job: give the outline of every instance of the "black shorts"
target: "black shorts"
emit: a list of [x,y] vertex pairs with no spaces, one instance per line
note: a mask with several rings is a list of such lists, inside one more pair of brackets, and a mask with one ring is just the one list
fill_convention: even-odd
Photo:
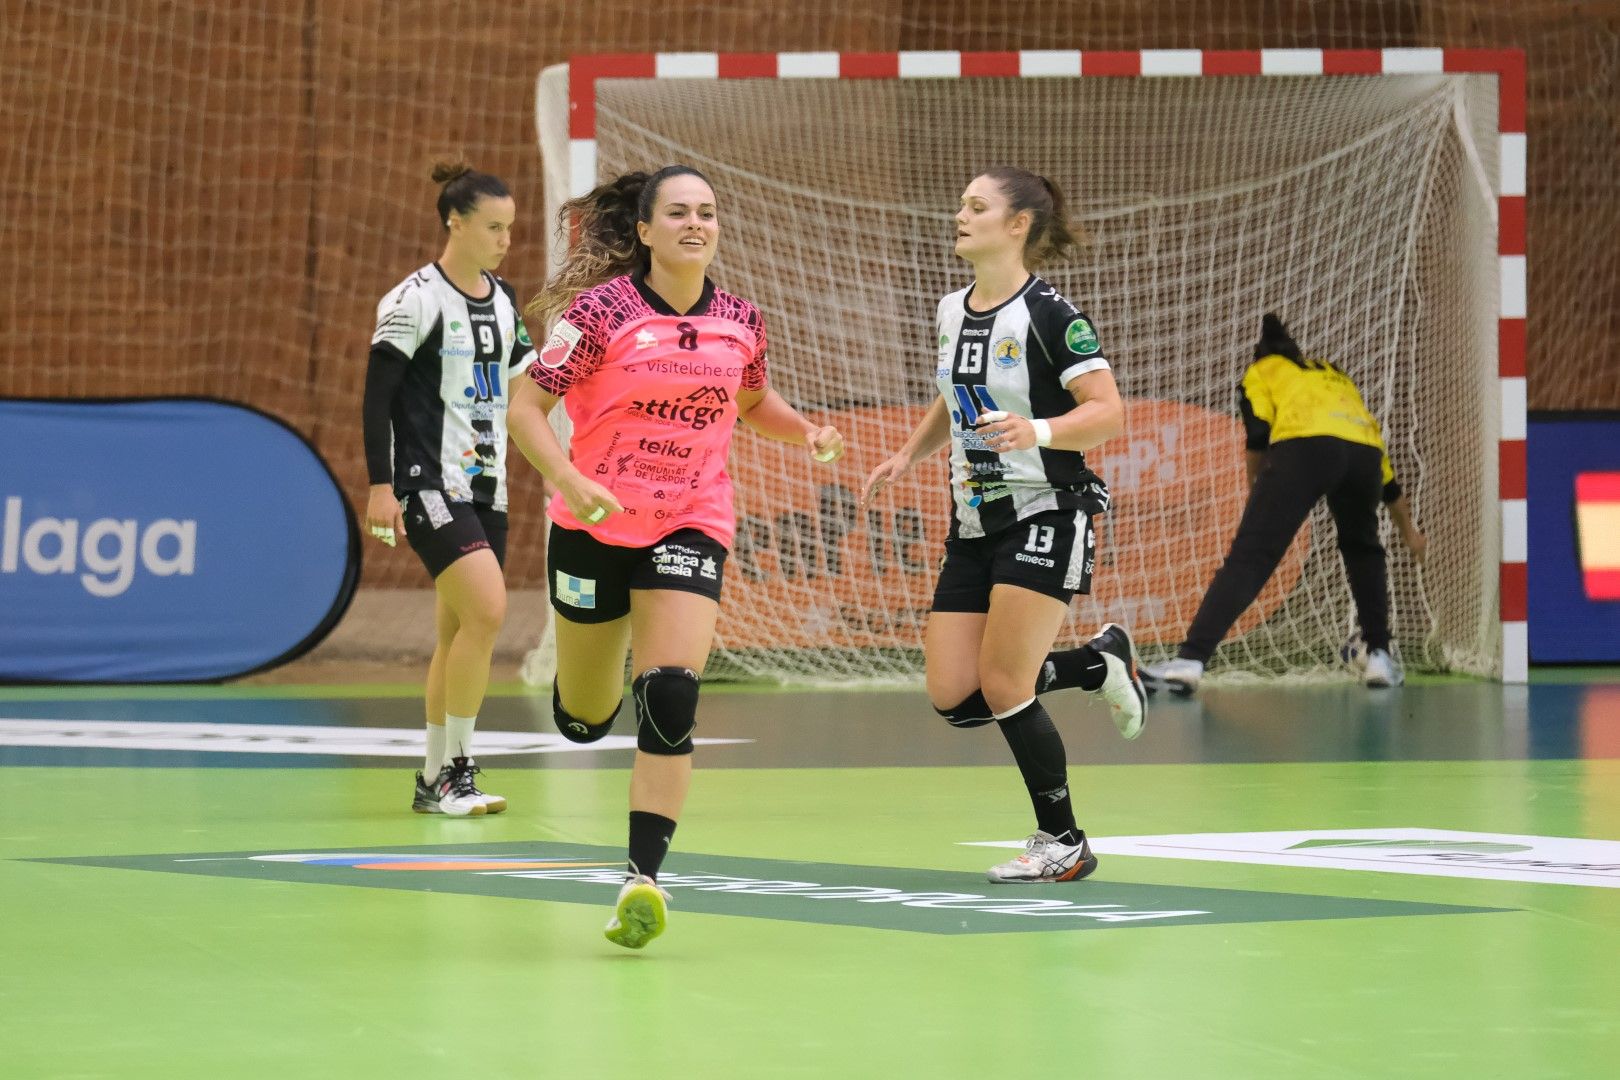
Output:
[[1083,511],[1057,510],[1036,514],[997,534],[977,538],[948,540],[933,601],[932,611],[981,613],[988,612],[992,586],[1007,583],[1067,602],[1077,593],[1089,593],[1095,554],[1095,538],[1091,516]]
[[695,528],[680,529],[654,544],[643,547],[623,547],[600,542],[588,532],[551,525],[547,559],[550,571],[551,605],[561,617],[576,623],[601,623],[621,618],[630,612],[630,589],[690,591],[719,602],[727,550],[720,542]]
[[478,550],[490,548],[503,568],[508,529],[506,513],[478,503],[452,501],[436,490],[406,492],[401,501],[407,541],[419,557],[430,574],[435,579],[459,558]]

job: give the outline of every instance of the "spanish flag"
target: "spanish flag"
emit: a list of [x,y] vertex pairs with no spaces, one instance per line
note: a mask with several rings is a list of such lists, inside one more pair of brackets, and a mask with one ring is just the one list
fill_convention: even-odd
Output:
[[1576,509],[1578,541],[1586,596],[1592,600],[1620,600],[1620,472],[1587,472],[1576,475]]

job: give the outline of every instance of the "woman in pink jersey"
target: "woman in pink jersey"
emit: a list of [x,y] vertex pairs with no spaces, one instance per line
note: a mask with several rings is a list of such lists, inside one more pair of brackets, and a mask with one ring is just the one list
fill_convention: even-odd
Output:
[[[706,275],[720,236],[715,194],[700,172],[679,165],[621,177],[563,205],[559,221],[577,227],[579,240],[565,265],[527,309],[531,319],[553,326],[526,380],[519,380],[507,421],[512,440],[557,490],[547,509],[553,524],[548,545],[558,658],[552,710],[559,730],[572,741],[593,742],[607,733],[622,703],[625,656],[632,657],[638,747],[631,779],[628,876],[607,929],[609,941],[639,949],[665,928],[667,896],[655,884],[689,786],[698,689],[715,630],[723,569],[736,526],[726,459],[737,419],[770,439],[804,445],[818,461],[834,461],[843,451],[837,430],[810,422],[767,386],[765,324],[753,304],[716,288]],[[574,429],[569,450],[562,449],[545,418],[560,400]]]

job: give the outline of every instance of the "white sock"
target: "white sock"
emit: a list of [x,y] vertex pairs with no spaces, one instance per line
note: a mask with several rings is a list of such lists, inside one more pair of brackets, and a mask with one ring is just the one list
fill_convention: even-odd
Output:
[[444,750],[446,762],[457,757],[470,757],[470,743],[477,720],[476,716],[463,717],[446,714],[444,727],[446,742]]
[[430,786],[445,763],[446,729],[443,724],[429,724],[427,725],[425,761],[423,772],[424,779]]

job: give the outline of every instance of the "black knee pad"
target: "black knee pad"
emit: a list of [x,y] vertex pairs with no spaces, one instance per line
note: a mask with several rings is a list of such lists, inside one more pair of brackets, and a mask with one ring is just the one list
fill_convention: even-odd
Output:
[[976,691],[953,708],[935,710],[954,727],[963,728],[970,728],[987,725],[995,719],[980,689]]
[[700,678],[689,668],[669,666],[650,669],[637,677],[631,686],[638,722],[637,746],[643,752],[665,756],[692,754]]
[[608,734],[623,702],[621,701],[615,708],[613,713],[604,721],[598,724],[589,724],[569,714],[562,705],[559,691],[554,680],[552,704],[554,721],[560,733],[571,742],[580,743],[592,743],[599,740]]

